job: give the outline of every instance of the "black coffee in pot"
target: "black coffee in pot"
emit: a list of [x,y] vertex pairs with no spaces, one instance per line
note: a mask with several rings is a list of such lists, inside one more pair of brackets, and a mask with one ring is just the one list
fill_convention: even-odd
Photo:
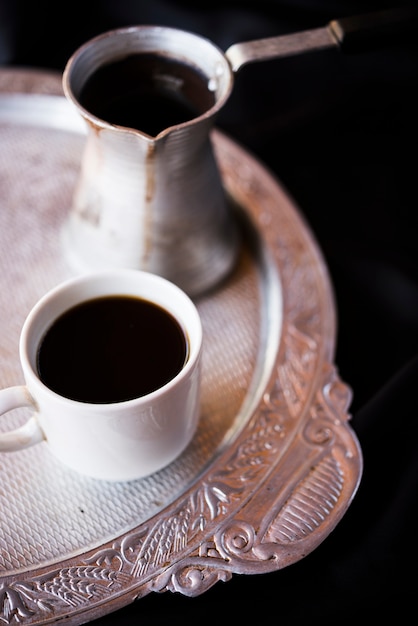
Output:
[[156,54],[140,54],[127,56],[98,68],[88,79],[82,89],[79,98],[80,104],[91,113],[110,124],[136,129],[154,137],[167,128],[190,120],[202,114],[215,104],[215,94],[208,89],[208,80],[198,69],[167,57]]
[[188,342],[182,327],[168,311],[149,301],[134,297],[121,295],[101,297],[86,301],[70,309],[56,319],[46,332],[38,348],[37,361],[38,374],[46,386],[65,397],[83,402],[98,403],[110,403],[128,400],[147,394],[164,385],[177,375],[184,366],[188,357]]

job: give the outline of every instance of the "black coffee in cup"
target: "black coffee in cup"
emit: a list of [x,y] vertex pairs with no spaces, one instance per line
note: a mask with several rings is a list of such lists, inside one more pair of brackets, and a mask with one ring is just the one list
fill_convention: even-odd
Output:
[[151,136],[156,136],[165,129],[193,119],[210,109],[215,103],[215,94],[208,89],[208,79],[196,68],[163,55],[144,53],[130,55],[101,66],[88,78],[79,95],[79,102],[84,108],[97,117],[111,124],[139,130]]
[[42,338],[37,352],[37,366],[39,377],[50,389],[67,398],[83,402],[96,403],[112,403],[124,401],[145,395],[163,386],[177,375],[188,360],[188,340],[179,322],[166,310],[151,302],[137,297],[113,295],[95,298],[81,303],[68,310],[54,321]]

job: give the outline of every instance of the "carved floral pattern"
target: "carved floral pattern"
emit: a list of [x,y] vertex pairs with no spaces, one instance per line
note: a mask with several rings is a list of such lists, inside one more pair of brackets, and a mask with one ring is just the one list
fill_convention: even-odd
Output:
[[106,597],[114,587],[120,587],[121,582],[126,581],[126,577],[115,571],[97,566],[80,566],[60,569],[49,572],[43,576],[37,577],[30,581],[20,582],[12,582],[8,585],[0,585],[0,620],[8,624],[14,621],[21,622],[26,618],[32,618],[38,612],[53,614],[56,606],[62,603],[74,607],[78,606],[93,598],[102,599]]

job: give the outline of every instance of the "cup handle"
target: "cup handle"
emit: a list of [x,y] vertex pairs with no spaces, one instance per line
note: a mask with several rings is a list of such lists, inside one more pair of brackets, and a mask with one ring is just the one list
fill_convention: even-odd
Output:
[[[35,412],[21,427],[7,432],[0,433],[0,452],[17,451],[34,445],[44,440],[45,436],[39,424]],[[14,409],[26,406],[36,408],[36,405],[26,386],[15,386],[0,390],[0,416]]]

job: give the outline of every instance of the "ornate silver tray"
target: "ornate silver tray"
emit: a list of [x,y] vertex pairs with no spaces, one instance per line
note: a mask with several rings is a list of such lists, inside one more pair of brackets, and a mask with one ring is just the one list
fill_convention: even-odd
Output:
[[[151,592],[174,591],[191,597],[202,593],[219,580],[227,581],[234,574],[264,574],[290,565],[315,549],[338,524],[356,493],[362,473],[362,454],[349,422],[350,388],[340,380],[333,362],[336,320],[334,301],[327,268],[309,227],[279,183],[257,160],[217,130],[212,137],[226,189],[235,205],[244,236],[240,260],[230,277],[215,290],[196,300],[203,321],[206,349],[203,367],[203,390],[201,418],[197,434],[185,453],[165,470],[138,482],[110,484],[81,477],[56,463],[44,445],[0,456],[0,621],[7,624],[81,624],[115,610]],[[60,228],[69,206],[85,136],[84,128],[61,94],[61,76],[42,72],[4,69],[0,71],[0,386],[23,383],[18,357],[18,340],[23,319],[39,296],[70,273],[61,254]],[[22,408],[0,419],[0,429],[16,427],[26,417]]]

